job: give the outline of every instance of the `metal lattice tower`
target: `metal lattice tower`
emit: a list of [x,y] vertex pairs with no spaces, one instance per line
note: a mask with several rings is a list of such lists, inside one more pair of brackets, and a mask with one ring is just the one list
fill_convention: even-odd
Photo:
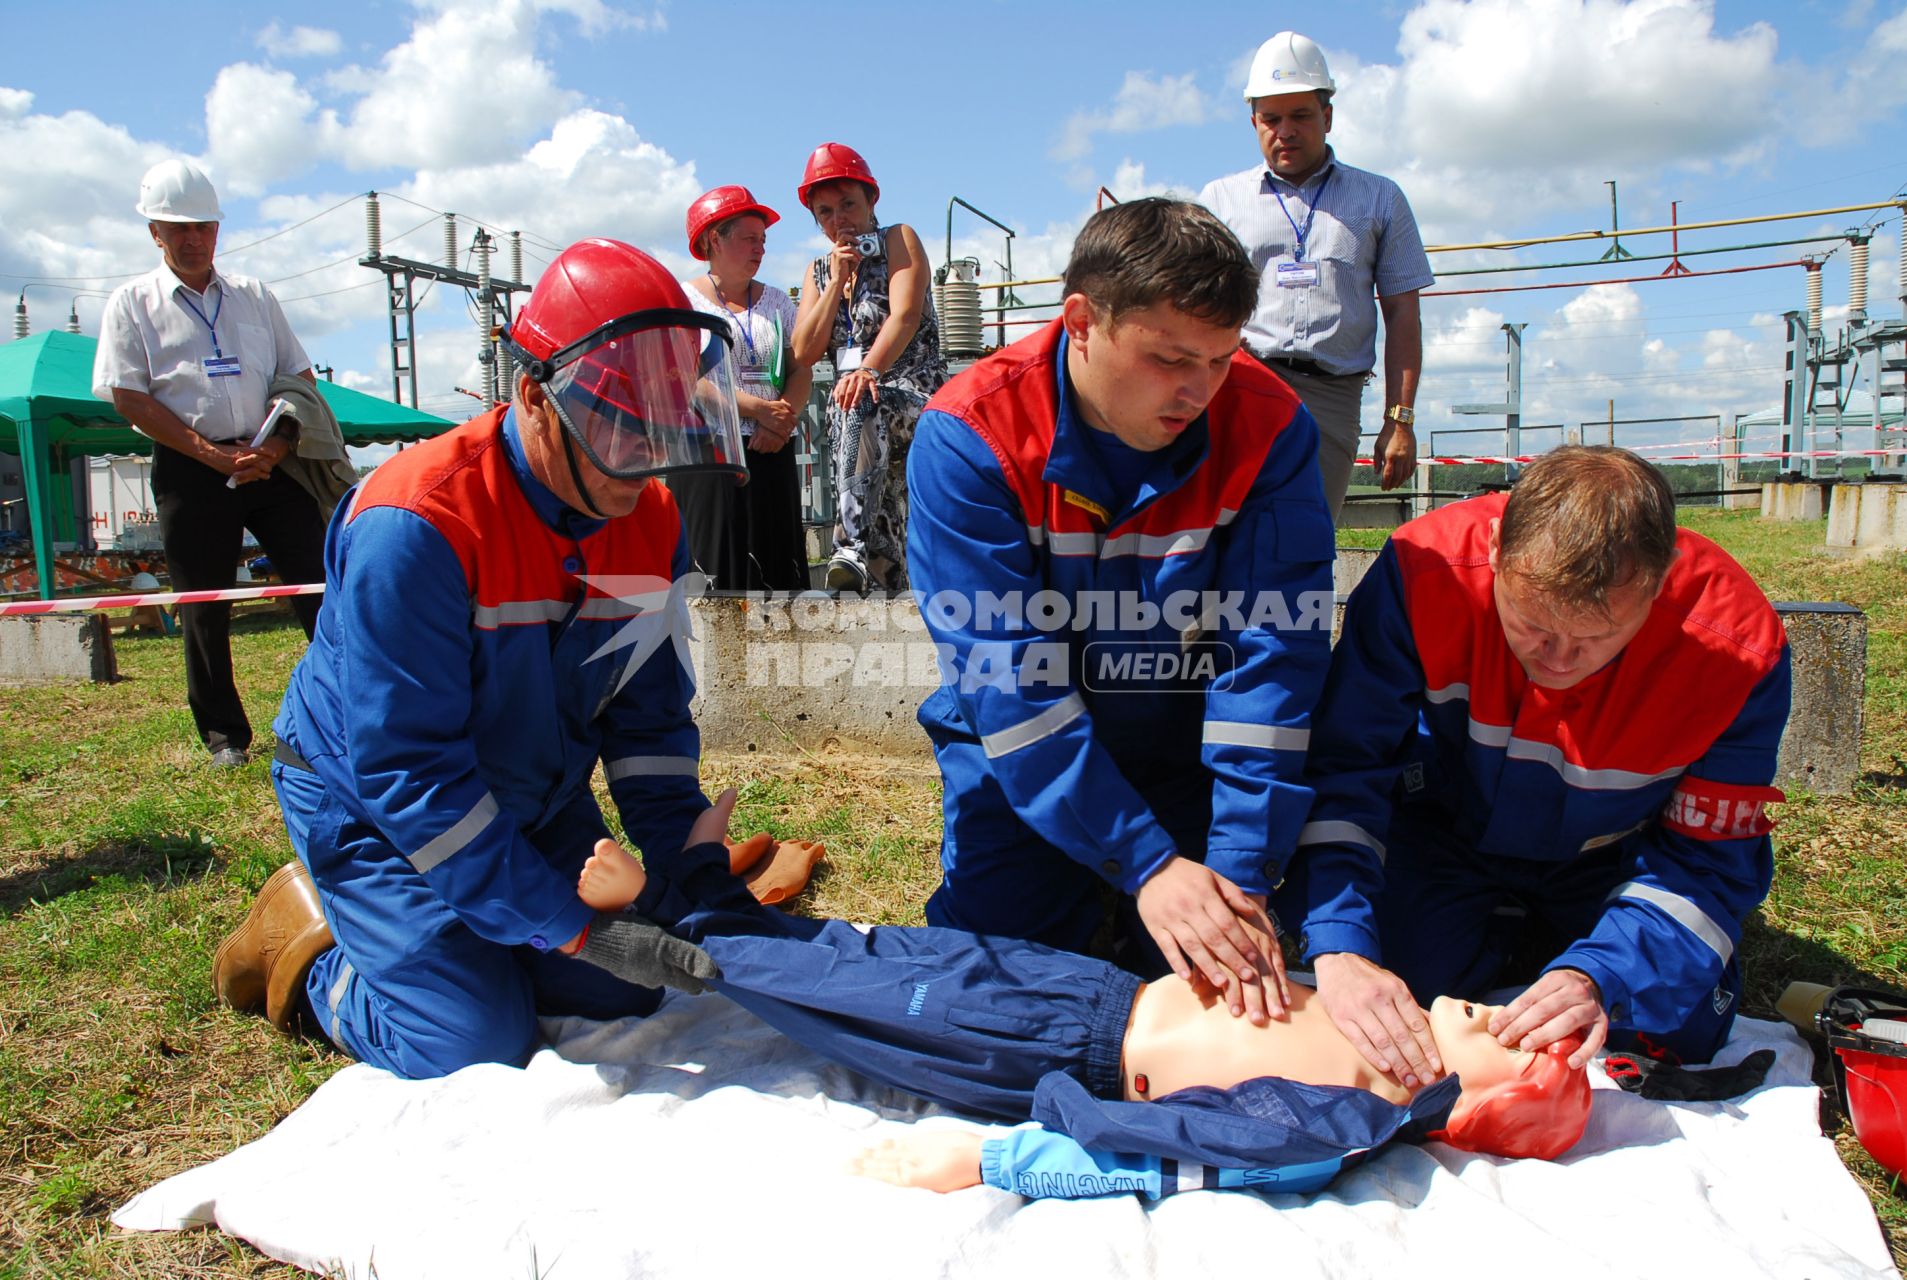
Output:
[[[479,359],[483,366],[486,408],[496,403],[499,366],[495,331],[498,315],[506,325],[513,311],[512,294],[529,291],[530,286],[519,279],[504,280],[493,277],[488,267],[495,242],[480,225],[473,246],[478,258],[478,272],[465,271],[458,266],[461,249],[456,213],[444,214],[444,261],[441,265],[384,253],[377,192],[367,194],[366,214],[367,250],[359,264],[384,273],[387,279],[386,295],[394,401],[404,405],[407,386],[410,408],[418,408],[415,320],[418,279],[445,283],[467,291],[477,303],[480,318]],[[513,270],[520,276],[521,249],[519,236],[513,232]],[[508,400],[507,373],[502,398]]]

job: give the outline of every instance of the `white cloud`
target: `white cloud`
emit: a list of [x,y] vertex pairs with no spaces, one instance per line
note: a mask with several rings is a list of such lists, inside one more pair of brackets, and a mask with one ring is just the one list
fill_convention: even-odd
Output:
[[534,55],[538,9],[528,0],[503,0],[485,5],[459,5],[419,20],[407,41],[387,52],[376,67],[351,66],[325,76],[328,89],[357,98],[348,113],[326,110],[322,122],[330,146],[347,165],[358,169],[408,168],[424,169],[501,162],[519,153],[523,141],[549,127],[578,101],[578,95],[558,86],[553,69]]
[[1782,87],[1793,78],[1776,61],[1776,33],[1762,22],[1733,33],[1718,31],[1710,0],[1424,0],[1401,22],[1397,65],[1368,64],[1334,52],[1329,54],[1338,83],[1333,142],[1347,161],[1394,176],[1410,194],[1428,240],[1474,239],[1500,225],[1559,207],[1595,208],[1607,178],[1622,180],[1631,200],[1655,195],[1643,183],[1671,165],[1700,171],[1755,162],[1775,144],[1792,141]]
[[299,173],[311,163],[316,140],[312,114],[317,104],[290,73],[242,62],[222,67],[206,97],[205,113],[210,165],[221,188],[242,195],[259,195],[273,183]]
[[1128,71],[1109,108],[1077,111],[1067,121],[1050,153],[1054,159],[1071,163],[1082,160],[1091,152],[1094,137],[1101,133],[1132,133],[1205,122],[1213,113],[1204,92],[1197,86],[1194,74],[1153,76],[1146,72]]
[[496,163],[427,170],[392,190],[431,207],[464,213],[506,229],[522,228],[561,246],[591,234],[620,238],[655,253],[684,275],[700,268],[688,256],[682,238],[682,211],[702,189],[693,164],[679,161],[662,149],[642,139],[633,126],[619,117],[586,108],[566,116],[526,152]]
[[0,119],[17,119],[25,115],[31,108],[34,96],[30,91],[7,87],[0,87]]
[[272,57],[286,58],[328,57],[337,55],[342,49],[342,39],[336,31],[299,25],[286,29],[274,21],[266,26],[258,35],[256,43]]

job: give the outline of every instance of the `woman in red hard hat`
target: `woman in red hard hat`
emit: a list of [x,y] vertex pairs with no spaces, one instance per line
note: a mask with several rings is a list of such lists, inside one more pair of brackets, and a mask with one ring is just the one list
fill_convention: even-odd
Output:
[[744,186],[726,185],[706,192],[689,205],[685,224],[690,254],[708,265],[705,273],[682,282],[691,305],[729,324],[734,336],[729,347],[748,468],[745,488],[714,474],[679,476],[668,481],[681,506],[692,555],[717,588],[800,592],[809,586],[796,458],[800,418],[812,382],[812,364],[792,360],[791,347],[797,309],[787,292],[755,280],[765,252],[767,228],[780,219]]
[[839,514],[826,584],[832,589],[904,591],[908,585],[904,556],[907,511],[905,461],[916,417],[947,376],[928,288],[930,269],[918,234],[904,223],[883,227],[874,214],[881,190],[862,156],[842,143],[824,143],[810,155],[797,194],[834,248],[814,262],[802,290],[793,348],[796,360],[814,361],[828,354],[837,375],[827,412]]
[[[301,1016],[350,1054],[407,1078],[437,1077],[478,1062],[522,1063],[536,1046],[539,1013],[603,1017],[648,1012],[656,996],[577,960],[595,913],[576,896],[577,873],[607,829],[589,782],[600,763],[629,838],[658,866],[680,853],[692,821],[709,806],[698,786],[699,737],[688,710],[694,682],[678,656],[671,585],[690,570],[679,514],[657,474],[685,469],[741,474],[741,438],[726,352],[731,327],[694,309],[672,274],[647,254],[613,240],[583,240],[556,257],[505,334],[519,364],[514,401],[392,457],[354,489],[327,532],[327,591],[314,642],[294,673],[277,721],[273,781],[298,861],[272,875],[246,920],[218,949],[213,976],[221,1000],[289,1028]],[[645,983],[689,981],[664,966]]]

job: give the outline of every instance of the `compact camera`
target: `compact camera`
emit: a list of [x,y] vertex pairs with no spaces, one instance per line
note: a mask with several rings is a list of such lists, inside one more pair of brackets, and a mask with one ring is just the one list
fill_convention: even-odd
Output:
[[880,258],[884,256],[884,238],[880,232],[869,232],[855,235],[852,242],[859,255],[864,258]]

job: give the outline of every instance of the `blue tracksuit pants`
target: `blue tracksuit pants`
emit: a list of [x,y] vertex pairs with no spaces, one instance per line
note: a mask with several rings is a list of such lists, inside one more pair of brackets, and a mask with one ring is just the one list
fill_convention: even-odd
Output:
[[[1476,999],[1506,985],[1530,980],[1534,974],[1507,972],[1504,965],[1534,927],[1554,955],[1593,931],[1615,889],[1635,876],[1631,860],[1619,843],[1563,863],[1480,854],[1452,832],[1432,809],[1420,805],[1399,808],[1388,844],[1384,889],[1376,904],[1376,924],[1386,966],[1403,978],[1424,1005],[1438,994]],[[1612,1021],[1610,1043],[1613,1048],[1667,1053],[1679,1061],[1708,1062],[1727,1039],[1739,1001],[1742,975],[1731,957],[1715,990],[1677,1033],[1643,1035],[1619,1020]]]
[[713,987],[796,1041],[865,1075],[969,1113],[1016,1121],[1028,1119],[1040,1078],[1058,1070],[1072,1076],[1099,1098],[1121,1098],[1120,1053],[1139,979],[1109,963],[1020,941],[936,928],[876,927],[865,932],[845,922],[801,919],[758,904],[727,870],[727,853],[717,844],[688,851],[672,885],[655,882],[635,909],[704,948],[723,972]]
[[[352,1056],[410,1079],[440,1077],[478,1062],[523,1063],[537,1046],[539,1013],[607,1018],[652,1012],[661,997],[556,951],[496,944],[474,934],[379,831],[347,814],[314,773],[274,761],[272,776],[293,846],[312,874],[336,947],[319,956],[304,988],[317,1026]],[[609,834],[593,797],[586,789],[551,821],[527,837],[562,874],[574,880],[596,840]]]

